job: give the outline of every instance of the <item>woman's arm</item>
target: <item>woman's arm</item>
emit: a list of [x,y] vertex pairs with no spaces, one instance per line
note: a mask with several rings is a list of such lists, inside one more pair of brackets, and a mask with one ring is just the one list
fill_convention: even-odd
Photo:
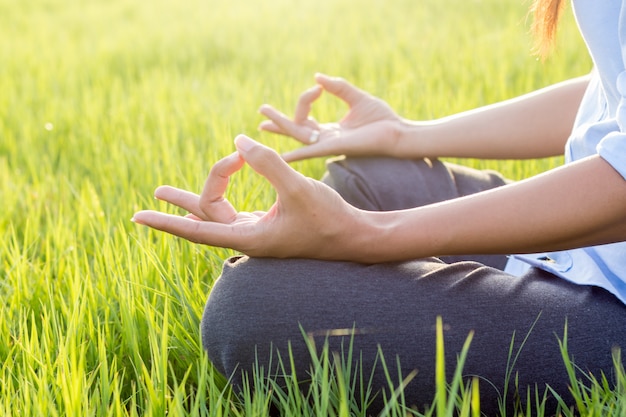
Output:
[[[304,92],[299,99],[293,119],[267,105],[261,106],[261,113],[269,119],[261,123],[260,129],[292,137],[306,145],[285,154],[284,158],[288,161],[331,155],[367,156],[384,155],[402,158],[449,157],[499,158],[504,159],[542,157],[562,154],[565,142],[571,130],[577,110],[588,82],[588,77],[583,77],[561,83],[518,98],[429,122],[413,122],[401,118],[382,100],[372,96],[340,78],[333,78],[318,74],[316,78],[318,85]],[[322,91],[326,91],[347,103],[349,110],[343,119],[336,123],[319,123],[308,117],[313,104],[321,95]],[[314,143],[308,143],[314,130],[320,132],[319,139]]]
[[401,129],[396,141],[398,154],[432,157],[466,157],[490,159],[516,159],[535,158],[561,155],[572,128],[577,110],[590,78],[585,76],[560,83],[517,98],[427,123],[406,123]]
[[[370,263],[413,259],[430,256],[476,253],[519,253],[561,249],[626,240],[626,180],[597,155],[524,181],[474,195],[420,208],[389,212],[368,212],[351,207],[332,189],[293,170],[272,150],[240,135],[236,140],[238,152],[218,162],[212,169],[202,194],[198,195],[171,187],[161,187],[155,192],[156,197],[181,207],[192,214],[184,217],[151,211],[135,213],[134,221],[184,238],[197,243],[236,249],[251,256],[264,257],[297,257]],[[244,161],[271,182],[278,194],[277,202],[266,212],[237,212],[223,196],[230,177],[243,166]]]
[[[362,260],[383,261],[408,259],[434,255],[453,255],[469,253],[496,254],[543,252],[617,242],[626,240],[626,180],[599,156],[593,156],[523,181],[466,197],[410,210],[391,212],[368,213],[363,219],[367,226],[350,252],[357,253],[356,247],[373,249],[363,254]],[[364,244],[376,236],[376,247]]]

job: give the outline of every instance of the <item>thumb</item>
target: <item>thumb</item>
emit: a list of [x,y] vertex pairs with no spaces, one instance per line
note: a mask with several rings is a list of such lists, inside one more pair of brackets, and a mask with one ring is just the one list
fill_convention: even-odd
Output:
[[316,82],[322,86],[325,90],[343,100],[351,107],[359,102],[364,97],[368,94],[351,84],[342,78],[336,77],[332,77],[318,73],[315,77]]
[[287,164],[277,152],[270,148],[263,145],[244,135],[238,135],[235,139],[235,145],[240,156],[258,173],[264,177],[269,181],[279,194],[285,193],[289,193],[299,188],[305,178],[303,175],[296,171]]

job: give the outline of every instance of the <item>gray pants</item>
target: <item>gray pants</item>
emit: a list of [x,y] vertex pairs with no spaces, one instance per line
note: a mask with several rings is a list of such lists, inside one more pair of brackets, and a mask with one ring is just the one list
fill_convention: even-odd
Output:
[[[480,377],[481,409],[488,415],[496,414],[499,397],[504,393],[511,346],[514,357],[519,352],[507,390],[513,396],[515,378],[524,404],[527,391],[543,393],[547,384],[568,399],[568,381],[559,346],[566,327],[569,352],[580,369],[598,376],[603,372],[610,378],[613,371],[612,348],[626,346],[626,307],[610,294],[597,287],[575,285],[535,268],[519,279],[500,271],[506,259],[502,256],[470,256],[451,259],[424,259],[407,262],[369,265],[301,259],[286,260],[239,257],[228,260],[208,299],[202,322],[202,341],[214,366],[238,387],[242,385],[242,373],[252,370],[256,360],[265,367],[277,350],[286,358],[289,344],[298,376],[305,381],[311,358],[301,331],[316,336],[317,347],[327,340],[331,351],[343,351],[352,340],[354,358],[360,358],[366,382],[374,369],[372,382],[374,389],[384,389],[388,384],[378,358],[379,347],[395,381],[399,379],[396,363],[400,363],[402,374],[417,373],[405,389],[406,402],[421,409],[433,401],[435,374],[435,326],[437,315],[443,318],[447,370],[450,377],[463,344],[471,331],[474,335],[463,375]],[[351,204],[370,210],[389,210],[417,206],[469,194],[504,184],[505,180],[495,172],[478,171],[434,161],[410,161],[380,158],[359,158],[330,162],[325,180]],[[369,411],[375,413],[382,405],[380,394]],[[549,400],[548,411],[557,403]],[[508,396],[507,403],[512,404],[515,398]]]

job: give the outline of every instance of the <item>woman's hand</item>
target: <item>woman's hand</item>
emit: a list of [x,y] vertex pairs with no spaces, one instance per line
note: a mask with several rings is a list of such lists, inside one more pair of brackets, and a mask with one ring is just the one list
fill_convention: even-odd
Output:
[[[292,169],[276,152],[240,134],[235,141],[237,152],[217,162],[212,168],[201,195],[168,186],[159,187],[155,192],[155,197],[180,207],[189,212],[185,217],[153,211],[142,211],[135,214],[132,221],[184,238],[193,242],[219,247],[231,248],[255,257],[302,257],[322,259],[345,259],[356,232],[363,229],[357,223],[363,212],[349,205],[333,190],[322,183],[306,177]],[[267,212],[239,212],[223,197],[231,176],[241,169],[246,161],[259,174],[267,178],[276,190],[278,195],[276,202]]]
[[[402,120],[386,102],[359,89],[340,78],[332,78],[318,73],[315,78],[318,85],[307,90],[299,97],[293,120],[269,105],[263,105],[259,112],[269,119],[261,123],[259,129],[292,137],[306,146],[287,153],[282,157],[287,161],[292,161],[315,157],[344,154],[349,155],[381,155],[388,154],[393,141],[398,137]],[[319,98],[324,89],[345,102],[349,107],[347,114],[337,123],[319,123],[309,116],[312,104]]]

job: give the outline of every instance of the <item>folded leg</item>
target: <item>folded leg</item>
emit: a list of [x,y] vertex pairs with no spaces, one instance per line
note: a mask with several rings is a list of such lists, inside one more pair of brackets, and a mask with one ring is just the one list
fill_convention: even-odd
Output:
[[[513,342],[513,354],[520,353],[512,371],[520,386],[519,395],[525,398],[527,388],[534,390],[535,383],[541,392],[549,385],[568,398],[568,380],[558,343],[567,325],[569,350],[577,366],[597,376],[612,371],[612,348],[626,346],[626,308],[610,294],[599,288],[575,285],[534,268],[520,279],[474,262],[444,263],[435,258],[402,263],[369,265],[297,259],[293,260],[261,259],[242,257],[228,260],[209,297],[202,322],[202,339],[210,359],[219,371],[232,378],[233,385],[241,387],[243,374],[252,370],[256,361],[266,367],[278,351],[285,359],[290,345],[297,374],[304,380],[310,365],[310,356],[301,330],[314,336],[319,347],[327,338],[331,351],[342,351],[352,339],[354,358],[360,358],[366,379],[374,369],[372,384],[375,390],[384,389],[388,383],[377,359],[379,347],[394,376],[397,358],[404,376],[414,370],[417,374],[405,389],[406,403],[422,408],[433,401],[435,370],[435,323],[438,316],[443,318],[447,368],[448,372],[453,372],[458,354],[470,331],[474,333],[464,374],[480,376],[482,411],[492,416],[497,412],[498,398],[505,392],[505,377],[510,357],[509,346]],[[373,413],[381,408],[381,396],[370,408]],[[509,381],[508,393],[514,392],[513,381]]]

